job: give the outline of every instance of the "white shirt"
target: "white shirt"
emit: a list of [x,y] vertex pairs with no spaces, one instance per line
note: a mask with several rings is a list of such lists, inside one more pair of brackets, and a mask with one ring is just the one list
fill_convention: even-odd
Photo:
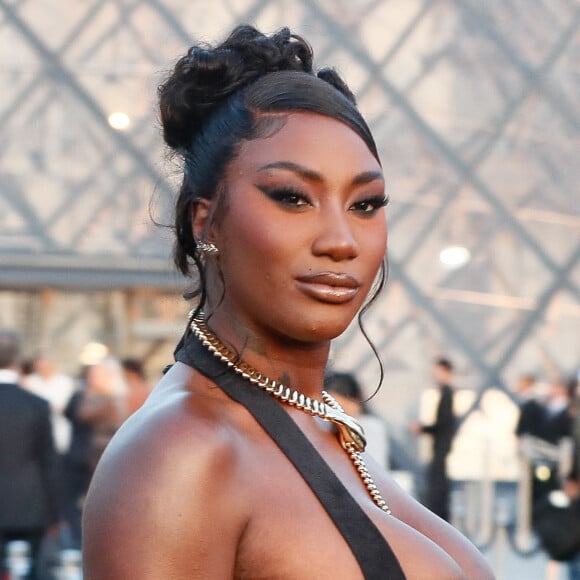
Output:
[[47,380],[37,374],[33,374],[28,377],[26,386],[27,390],[43,398],[49,402],[51,410],[51,416],[55,446],[58,452],[62,454],[66,452],[70,446],[71,434],[71,426],[69,421],[64,415],[64,411],[75,390],[74,381],[69,377],[62,374],[57,374]]
[[19,384],[19,375],[16,371],[9,369],[0,369],[0,384]]
[[546,405],[546,409],[549,416],[552,417],[560,413],[566,409],[569,404],[569,400],[565,397],[557,397],[549,400]]

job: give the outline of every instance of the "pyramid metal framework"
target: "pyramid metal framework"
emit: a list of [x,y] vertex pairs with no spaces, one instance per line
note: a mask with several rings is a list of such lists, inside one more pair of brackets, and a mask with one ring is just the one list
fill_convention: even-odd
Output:
[[[178,288],[182,283],[168,268],[172,232],[151,222],[168,223],[179,171],[163,150],[155,108],[155,90],[165,72],[194,40],[219,40],[237,23],[250,22],[269,32],[286,24],[312,41],[319,66],[334,65],[348,81],[373,129],[382,157],[391,200],[389,208],[389,284],[365,323],[384,360],[389,389],[378,401],[387,410],[393,401],[413,401],[434,355],[446,354],[456,361],[465,386],[508,388],[519,372],[570,373],[580,364],[580,160],[580,3],[575,0],[509,0],[482,2],[475,0],[213,0],[85,0],[0,0],[0,288],[9,289],[45,286],[89,288],[108,280],[106,286]],[[376,362],[354,324],[334,347],[335,366],[353,369],[371,385],[376,383]],[[439,261],[439,252],[449,244],[468,247],[472,259],[463,267],[447,271]],[[132,122],[125,131],[114,130],[106,120],[113,111],[126,111]]]

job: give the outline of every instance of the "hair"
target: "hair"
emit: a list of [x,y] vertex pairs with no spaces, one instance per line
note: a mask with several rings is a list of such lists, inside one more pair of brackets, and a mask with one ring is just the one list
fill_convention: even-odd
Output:
[[15,330],[0,329],[0,369],[4,369],[18,365],[20,357],[21,343],[19,334]]
[[[186,297],[200,296],[195,314],[203,308],[207,293],[203,254],[193,234],[191,218],[194,205],[201,199],[215,199],[225,193],[224,182],[228,167],[244,141],[268,137],[281,127],[282,115],[294,112],[311,112],[338,120],[357,133],[380,164],[377,148],[369,128],[356,106],[355,97],[335,69],[327,68],[315,72],[313,68],[313,51],[305,39],[284,28],[269,36],[248,25],[240,25],[234,29],[225,41],[215,46],[200,44],[192,46],[184,56],[178,60],[173,70],[158,90],[160,115],[165,143],[183,162],[183,178],[175,207],[175,231],[174,260],[177,267],[184,275],[198,274],[197,288]],[[373,303],[385,282],[385,267],[383,263],[371,297],[361,314]],[[359,325],[379,362],[382,383],[383,369],[375,348],[361,325],[359,313]]]
[[441,367],[450,372],[454,372],[454,366],[452,362],[447,358],[442,357],[437,359],[436,358],[435,365]]
[[121,365],[124,370],[135,374],[142,378],[146,377],[142,361],[134,358],[126,358],[121,361]]
[[23,376],[32,375],[35,371],[35,360],[33,359],[26,359],[20,362],[20,371]]
[[344,372],[334,372],[326,375],[324,381],[324,386],[327,391],[337,393],[346,397],[360,402],[363,397],[362,389],[353,374]]
[[[348,372],[330,372],[325,375],[324,382],[324,387],[326,391],[340,395],[359,404],[362,414],[371,414],[371,411],[367,403],[369,399],[376,394],[377,390],[368,398],[364,399],[364,394],[359,382],[353,374]],[[382,373],[381,380],[382,382]]]

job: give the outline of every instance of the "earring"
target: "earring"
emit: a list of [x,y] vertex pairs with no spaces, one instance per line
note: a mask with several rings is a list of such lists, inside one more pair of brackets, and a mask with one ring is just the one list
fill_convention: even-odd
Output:
[[200,241],[197,244],[198,249],[202,252],[210,254],[219,252],[219,250],[216,245],[212,242],[208,242]]

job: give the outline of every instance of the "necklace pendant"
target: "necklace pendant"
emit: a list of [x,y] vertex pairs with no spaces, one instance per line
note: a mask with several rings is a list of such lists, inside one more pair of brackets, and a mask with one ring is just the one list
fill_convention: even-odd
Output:
[[325,415],[323,419],[331,422],[337,427],[340,441],[343,448],[348,451],[350,446],[354,446],[357,452],[363,452],[366,446],[366,439],[364,430],[358,421],[345,413],[331,407],[327,405]]

